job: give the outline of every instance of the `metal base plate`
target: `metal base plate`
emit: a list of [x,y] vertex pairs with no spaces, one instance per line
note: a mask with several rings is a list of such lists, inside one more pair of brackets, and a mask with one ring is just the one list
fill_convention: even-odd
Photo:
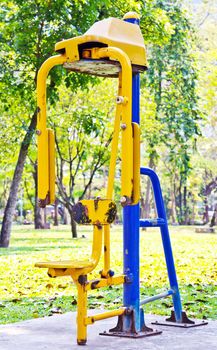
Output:
[[[102,333],[100,333],[100,335],[107,336],[121,337],[137,339],[137,338],[141,338],[145,337],[154,336],[162,333],[163,332],[158,330],[154,330],[151,328],[147,327],[144,323],[140,331],[136,331],[135,324],[135,317],[134,310],[127,310],[128,314],[130,318],[130,326],[128,330],[124,330],[124,314],[123,314],[118,317],[118,321],[116,326],[108,331],[109,332],[105,331]],[[141,308],[142,312],[144,311]]]
[[99,333],[99,335],[108,336],[119,337],[132,338],[134,339],[141,338],[158,335],[162,333],[162,331],[156,330],[152,330],[148,331],[144,331],[135,333],[125,332],[110,332],[104,331],[103,333]]
[[190,328],[206,325],[209,323],[205,321],[198,322],[196,321],[192,324],[184,323],[170,322],[165,320],[165,322],[161,321],[150,322],[154,325],[160,326],[164,326],[176,327],[183,328]]
[[151,322],[152,324],[162,326],[166,326],[184,328],[191,328],[206,325],[208,324],[208,322],[203,320],[201,321],[194,321],[189,319],[185,311],[182,311],[182,322],[176,322],[175,313],[172,309],[171,316],[164,321],[159,321]]

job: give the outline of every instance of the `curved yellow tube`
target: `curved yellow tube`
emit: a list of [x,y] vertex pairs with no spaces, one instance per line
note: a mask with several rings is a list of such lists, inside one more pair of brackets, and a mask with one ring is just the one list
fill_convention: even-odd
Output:
[[50,199],[54,200],[54,193],[51,197],[50,189],[54,187],[50,180],[52,176],[52,182],[55,181],[55,177],[50,173],[49,146],[49,132],[46,126],[46,81],[49,71],[55,66],[66,62],[66,57],[63,55],[59,55],[48,58],[42,65],[38,73],[37,80],[37,108],[38,112],[37,117],[37,123],[38,145],[38,196],[41,201],[41,205],[44,206],[52,201]]
[[132,116],[132,71],[131,62],[129,58],[125,52],[118,48],[112,47],[98,49],[96,54],[98,58],[108,57],[119,61],[121,65],[122,71],[121,78],[122,94],[123,100],[121,103],[121,119],[122,141],[122,146],[121,155],[122,161],[121,184],[121,196],[126,198],[126,204],[130,204],[132,201],[133,193],[133,150],[132,121],[131,114]]

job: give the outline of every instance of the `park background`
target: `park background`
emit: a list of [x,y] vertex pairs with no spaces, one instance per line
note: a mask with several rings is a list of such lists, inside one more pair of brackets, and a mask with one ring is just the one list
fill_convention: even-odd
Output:
[[[203,318],[217,318],[217,287],[216,276],[217,240],[214,234],[195,234],[195,225],[215,227],[217,211],[216,129],[217,93],[217,46],[217,5],[213,0],[195,1],[110,1],[61,1],[20,1],[2,1],[0,12],[1,45],[0,60],[0,220],[1,224],[0,253],[0,321],[4,323],[67,311],[76,307],[76,297],[73,285],[67,279],[49,280],[45,272],[34,268],[35,261],[87,255],[91,244],[91,234],[85,228],[77,228],[72,218],[72,207],[79,199],[105,196],[105,191],[112,134],[117,82],[113,79],[103,79],[67,72],[60,67],[53,69],[48,80],[49,125],[55,132],[57,175],[57,199],[55,205],[39,210],[37,203],[37,155],[35,131],[36,125],[36,77],[41,64],[54,53],[54,45],[58,41],[82,34],[96,21],[111,16],[121,18],[130,10],[140,13],[142,30],[147,48],[149,67],[148,71],[141,75],[141,143],[142,165],[152,167],[160,176],[171,233],[184,307],[191,316]],[[141,290],[144,296],[164,290],[167,279],[159,233],[155,230],[141,232]],[[93,293],[90,307],[110,307],[121,304],[121,288],[115,288]],[[113,244],[112,259],[115,271],[122,272],[121,206],[112,233]],[[150,182],[141,182],[141,217],[156,217]],[[149,305],[146,311],[163,314],[169,313],[171,302],[166,300]],[[116,173],[115,198],[118,203],[120,196],[120,168]]]

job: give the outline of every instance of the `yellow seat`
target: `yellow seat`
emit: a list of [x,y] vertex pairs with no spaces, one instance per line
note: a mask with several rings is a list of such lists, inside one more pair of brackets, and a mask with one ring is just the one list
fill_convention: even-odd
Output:
[[44,268],[49,268],[48,272],[49,276],[54,277],[60,276],[71,275],[74,280],[77,280],[78,276],[82,274],[86,274],[92,271],[97,265],[99,261],[101,253],[102,241],[102,234],[103,226],[107,226],[114,221],[116,213],[116,207],[115,203],[108,199],[97,199],[95,200],[83,200],[77,203],[74,207],[74,219],[77,223],[82,224],[93,224],[94,228],[93,233],[92,254],[90,259],[78,260],[65,260],[55,261],[39,262],[35,264],[35,267]]
[[78,260],[67,260],[53,261],[39,262],[35,264],[35,267],[44,268],[48,268],[48,276],[53,277],[71,275],[75,283],[80,275],[85,275],[93,270],[97,265],[99,261],[101,253],[102,243],[102,226],[98,226],[94,225],[93,235],[92,252],[90,259]]
[[35,264],[35,267],[45,268],[66,269],[72,269],[85,268],[92,267],[94,264],[94,262],[90,260],[64,260],[62,261],[55,261],[39,262]]

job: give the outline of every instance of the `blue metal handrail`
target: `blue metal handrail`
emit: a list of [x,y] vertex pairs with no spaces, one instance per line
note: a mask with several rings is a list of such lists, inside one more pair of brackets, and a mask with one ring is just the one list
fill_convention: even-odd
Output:
[[[150,179],[152,184],[158,217],[158,220],[164,220],[164,224],[157,227],[160,227],[163,246],[166,263],[170,285],[171,290],[175,293],[172,294],[175,314],[176,322],[182,322],[182,307],[177,278],[176,273],[171,244],[166,214],[163,197],[159,179],[157,175],[154,170],[149,168],[143,167],[140,170],[140,174],[148,176]],[[140,225],[142,226],[144,219],[140,220]]]

